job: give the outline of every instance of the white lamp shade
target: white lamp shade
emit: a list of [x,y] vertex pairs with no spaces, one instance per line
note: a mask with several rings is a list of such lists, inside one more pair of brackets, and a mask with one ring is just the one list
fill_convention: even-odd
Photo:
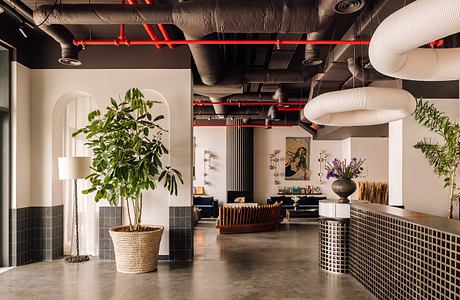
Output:
[[58,160],[59,179],[62,180],[81,179],[87,177],[91,172],[90,166],[91,164],[91,157],[59,157]]

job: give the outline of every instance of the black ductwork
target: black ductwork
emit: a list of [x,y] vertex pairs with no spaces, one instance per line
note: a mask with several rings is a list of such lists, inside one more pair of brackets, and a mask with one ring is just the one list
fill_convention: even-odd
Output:
[[274,83],[300,83],[304,82],[310,78],[311,74],[301,69],[290,69],[286,70],[274,69],[276,70],[268,69],[252,69],[243,71],[243,83],[263,83],[267,84]]
[[386,76],[378,72],[374,69],[365,68],[364,66],[361,58],[347,58],[348,68],[350,72],[354,78],[359,80],[363,83],[367,83],[371,81],[378,81],[393,80],[394,78]]
[[[61,24],[173,24],[180,28],[188,39],[207,39],[214,33],[302,33],[321,32],[327,29],[331,23],[335,8],[342,0],[320,0],[316,1],[294,0],[236,0],[232,1],[216,0],[194,0],[173,4],[157,2],[152,5],[137,5],[95,4],[70,4],[53,6],[49,5],[40,6],[34,13],[35,23]],[[214,85],[221,81],[223,74],[218,48],[214,45],[191,45],[190,48],[203,84]]]
[[[79,65],[78,55],[80,50],[81,49],[73,44],[74,37],[72,33],[65,27],[61,25],[55,24],[54,25],[48,24],[42,24],[39,28],[44,32],[55,40],[60,44],[61,48],[61,57],[58,61],[64,64],[69,65]],[[3,3],[18,13],[22,16],[29,22],[33,24],[34,20],[33,19],[33,11],[27,6],[19,0],[2,0],[0,3]],[[41,23],[35,23],[40,25]]]

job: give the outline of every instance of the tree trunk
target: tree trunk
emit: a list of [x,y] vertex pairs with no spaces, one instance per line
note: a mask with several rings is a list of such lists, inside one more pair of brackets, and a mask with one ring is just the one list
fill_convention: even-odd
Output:
[[455,179],[456,167],[452,173],[451,172],[450,193],[450,200],[448,212],[448,218],[451,219],[453,218],[454,197],[455,187],[456,189]]

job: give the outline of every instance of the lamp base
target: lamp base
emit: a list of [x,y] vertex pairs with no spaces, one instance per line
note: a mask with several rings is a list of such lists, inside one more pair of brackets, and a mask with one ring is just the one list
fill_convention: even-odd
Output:
[[79,255],[77,256],[69,256],[64,259],[66,263],[79,263],[87,261],[90,261],[89,256],[85,255]]

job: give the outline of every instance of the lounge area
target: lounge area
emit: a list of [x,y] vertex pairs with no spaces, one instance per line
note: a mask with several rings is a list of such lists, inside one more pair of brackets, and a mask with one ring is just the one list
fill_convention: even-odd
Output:
[[460,195],[458,169],[460,165],[460,2],[456,0],[243,0],[48,1],[0,0],[0,299],[16,300],[37,299],[141,299],[460,299]]

